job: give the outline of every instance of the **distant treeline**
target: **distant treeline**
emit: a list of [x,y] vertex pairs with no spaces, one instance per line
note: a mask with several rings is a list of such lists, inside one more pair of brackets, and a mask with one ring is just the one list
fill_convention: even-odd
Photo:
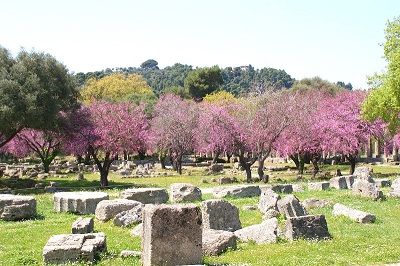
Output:
[[[221,72],[223,79],[223,83],[220,89],[227,91],[235,95],[239,95],[251,92],[262,92],[268,89],[274,89],[291,88],[295,81],[285,70],[270,68],[255,69],[251,64],[247,66],[231,67],[222,68]],[[139,74],[144,77],[148,84],[156,94],[160,94],[164,91],[179,87],[184,87],[184,82],[189,73],[195,69],[190,65],[177,63],[171,66],[168,66],[162,69],[158,67],[158,61],[150,59],[141,64],[140,67],[108,68],[104,70],[84,73],[80,72],[75,75],[78,81],[79,85],[83,85],[91,77],[100,78],[114,73]],[[346,84],[340,81],[335,84],[348,89],[352,89],[351,83]]]

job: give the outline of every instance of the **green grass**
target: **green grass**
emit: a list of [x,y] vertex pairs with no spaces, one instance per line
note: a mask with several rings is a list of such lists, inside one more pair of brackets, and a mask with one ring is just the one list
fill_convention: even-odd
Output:
[[[329,191],[294,193],[301,199],[315,197],[341,203],[373,213],[378,217],[374,224],[358,224],[344,217],[333,217],[331,213],[332,207],[311,210],[313,214],[325,214],[328,224],[329,230],[333,237],[332,240],[318,242],[302,241],[289,242],[282,240],[275,244],[257,245],[253,243],[239,243],[238,248],[227,252],[219,256],[205,257],[204,262],[210,265],[220,265],[224,264],[241,265],[381,265],[400,261],[400,203],[399,199],[389,198],[384,201],[374,201],[356,196],[349,191],[327,190]],[[51,235],[70,232],[73,221],[77,219],[78,215],[67,213],[54,213],[51,194],[45,193],[38,193],[34,195],[38,202],[38,219],[19,222],[10,222],[0,221],[0,265],[42,265],[42,249]],[[140,250],[140,238],[134,238],[130,236],[130,228],[121,228],[114,226],[112,222],[102,223],[95,220],[95,230],[106,233],[108,250],[95,264],[100,265],[140,265],[140,260],[131,258],[127,259],[119,259],[119,254],[123,249]],[[165,177],[124,179],[111,174],[112,185],[125,186],[150,186],[167,187],[174,182],[188,182],[205,188],[216,184],[202,184],[200,173],[194,173],[190,176],[169,176]],[[240,218],[243,226],[247,226],[261,222],[261,214],[257,211],[243,211],[242,206],[247,205],[254,205],[258,204],[258,198],[247,198],[245,199],[227,199],[240,208]],[[62,186],[80,188],[98,185],[98,176],[94,174],[87,174],[84,182],[74,180],[74,176],[62,179],[49,179],[42,182],[56,181]],[[400,167],[374,166],[374,172],[393,178],[400,172]],[[109,189],[105,191],[113,198],[118,197],[120,189]],[[213,197],[209,194],[205,194],[205,200]],[[29,189],[22,192],[26,194],[33,193]],[[3,177],[3,185],[7,183]],[[210,180],[212,175],[205,178]],[[16,182],[14,186],[19,187]],[[287,181],[291,180],[290,176]]]

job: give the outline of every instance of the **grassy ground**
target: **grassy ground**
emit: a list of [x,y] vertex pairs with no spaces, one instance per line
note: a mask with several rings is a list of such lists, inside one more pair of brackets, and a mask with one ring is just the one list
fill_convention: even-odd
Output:
[[[338,202],[376,214],[378,220],[373,224],[361,225],[342,217],[335,217],[331,215],[332,208],[313,209],[312,213],[326,215],[329,230],[333,237],[332,240],[319,242],[297,241],[290,243],[281,239],[277,244],[257,245],[253,243],[240,243],[237,249],[229,251],[220,256],[205,258],[205,263],[211,265],[333,265],[379,265],[400,261],[400,218],[400,200],[391,198],[384,201],[373,201],[352,195],[350,191],[342,191],[331,190],[327,191],[295,193],[301,199],[316,197]],[[43,247],[51,235],[70,232],[72,222],[77,219],[77,215],[66,213],[55,213],[52,208],[52,194],[36,192],[35,196],[38,202],[38,216],[36,220],[17,222],[8,222],[0,221],[0,265],[42,265],[41,251]],[[123,259],[118,257],[120,251],[125,249],[140,250],[140,238],[134,238],[130,236],[130,229],[113,226],[112,222],[104,223],[95,221],[95,229],[107,235],[108,252],[97,261],[96,265],[140,265],[140,260],[131,258]],[[183,182],[188,182],[205,188],[216,184],[202,184],[200,173],[194,173],[190,176],[174,176],[149,178],[124,179],[111,175],[112,185],[125,186],[148,186],[169,187],[170,183]],[[73,176],[62,179],[50,179],[45,182],[56,181],[62,186],[79,188],[98,185],[98,175],[86,175],[87,181],[75,181]],[[243,227],[261,222],[261,214],[257,211],[246,211],[240,210],[240,217]],[[400,167],[380,166],[374,166],[374,172],[393,179],[400,171]],[[228,199],[240,208],[246,205],[256,205],[259,198],[248,198],[246,199]],[[113,198],[118,197],[120,189],[110,189],[105,191]],[[293,181],[295,176],[282,174],[276,175],[284,181]],[[4,178],[0,180],[3,186],[8,183]],[[31,194],[35,191],[25,190],[24,194]],[[335,167],[327,166],[325,170],[334,170]],[[205,194],[204,199],[212,198],[210,194]],[[347,166],[342,166],[344,172]],[[213,177],[205,177],[209,180]]]

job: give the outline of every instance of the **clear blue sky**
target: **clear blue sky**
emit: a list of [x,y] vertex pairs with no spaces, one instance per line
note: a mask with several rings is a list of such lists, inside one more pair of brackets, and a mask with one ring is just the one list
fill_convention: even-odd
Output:
[[22,1],[16,0],[2,1],[0,3],[0,44],[15,53],[22,47],[47,52],[53,55],[73,72],[100,70],[108,67],[135,66],[150,58],[156,59],[162,67],[178,62],[198,66],[209,66],[217,64],[222,67],[253,64],[256,68],[269,67],[284,69],[296,79],[317,75],[328,80],[350,82],[356,87],[366,88],[366,76],[384,70],[383,50],[380,45],[384,40],[384,30],[386,21],[400,15],[400,0],[305,0],[301,1],[277,0],[273,1],[265,0],[159,0],[125,1],[121,0],[97,1],[74,0],[64,1],[48,0]]

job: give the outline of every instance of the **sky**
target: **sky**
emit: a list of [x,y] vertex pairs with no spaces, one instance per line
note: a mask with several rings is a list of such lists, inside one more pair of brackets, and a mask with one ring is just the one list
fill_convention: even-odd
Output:
[[251,65],[257,68],[270,67],[284,70],[296,79],[319,76],[332,82],[340,81],[351,82],[355,88],[367,88],[367,76],[384,70],[386,65],[383,56],[384,29],[388,20],[400,15],[400,0],[304,0],[300,1],[278,0],[145,0],[140,1],[108,0],[70,0],[66,1],[48,0],[23,1],[19,0],[0,0],[0,45],[8,49],[15,55],[21,49],[43,51],[52,54],[72,72],[85,72],[117,67],[138,66],[147,59],[154,59],[158,61],[161,68],[178,62],[198,67],[217,65],[221,67]]

